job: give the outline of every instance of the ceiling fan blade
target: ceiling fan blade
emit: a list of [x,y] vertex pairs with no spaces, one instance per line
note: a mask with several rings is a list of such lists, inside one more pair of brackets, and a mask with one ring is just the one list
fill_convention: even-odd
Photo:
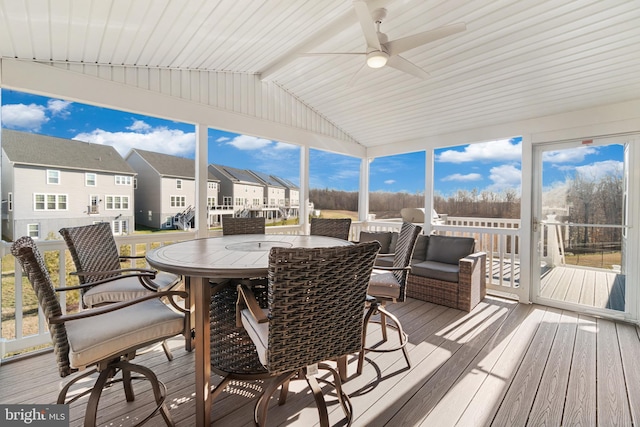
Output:
[[365,63],[356,71],[347,84],[347,87],[353,87],[357,83],[358,79],[362,77],[366,72],[368,68]]
[[393,56],[388,59],[387,65],[396,69],[412,75],[423,80],[428,79],[430,75],[425,71],[419,67],[409,61],[405,59],[400,56]]
[[412,49],[437,40],[466,30],[466,24],[462,23],[458,23],[437,28],[437,29],[427,31],[395,40],[385,43],[385,47],[390,55],[397,55]]
[[368,47],[378,50],[382,50],[382,47],[378,38],[376,28],[367,5],[366,2],[358,0],[354,0],[353,5],[365,38]]

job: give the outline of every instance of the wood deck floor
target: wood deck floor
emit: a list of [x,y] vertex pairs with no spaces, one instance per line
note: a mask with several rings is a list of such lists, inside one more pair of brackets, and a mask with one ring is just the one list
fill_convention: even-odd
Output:
[[575,303],[592,307],[609,309],[619,311],[625,311],[625,284],[624,275],[605,270],[570,266],[558,266],[548,271],[541,279],[541,296],[550,299]]
[[[640,343],[637,326],[600,319],[536,305],[525,305],[489,296],[469,314],[413,299],[390,307],[401,319],[410,337],[409,349],[413,367],[408,371],[400,353],[368,353],[363,375],[355,376],[355,359],[351,359],[349,365],[350,380],[344,384],[354,406],[354,426],[477,426],[640,425]],[[60,382],[52,353],[0,366],[0,403],[54,403]],[[175,339],[170,341],[176,358],[169,363],[160,350],[137,357],[137,362],[153,369],[167,386],[172,415],[178,426],[194,426],[194,410],[193,354],[184,352],[180,341]],[[214,426],[251,426],[255,394],[261,390],[258,383],[243,384],[237,383],[213,404]],[[269,425],[311,426],[317,424],[317,414],[311,397],[299,380],[292,384],[286,405],[272,407],[269,413]],[[126,404],[119,386],[104,393],[99,413],[100,425],[131,425],[142,412],[149,409],[151,399],[141,383],[136,402]],[[72,426],[81,425],[84,400],[71,406]],[[341,412],[330,397],[331,423],[344,426]],[[162,419],[157,415],[149,425],[163,425]]]

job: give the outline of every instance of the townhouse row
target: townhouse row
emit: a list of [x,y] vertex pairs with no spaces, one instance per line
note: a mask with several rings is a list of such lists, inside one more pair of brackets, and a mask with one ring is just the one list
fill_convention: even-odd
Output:
[[[130,234],[137,225],[153,229],[188,229],[195,226],[195,160],[133,148],[123,157],[111,146],[91,143],[2,129],[1,141],[2,149],[1,176],[2,198],[2,235],[5,240],[12,240],[23,235],[42,239],[58,237],[58,230],[63,227],[91,224],[97,222],[109,222],[115,235]],[[299,187],[290,181],[270,174],[220,165],[210,164],[208,168],[207,199],[207,227],[219,225],[222,216],[264,217],[270,220],[297,217],[299,210]]]

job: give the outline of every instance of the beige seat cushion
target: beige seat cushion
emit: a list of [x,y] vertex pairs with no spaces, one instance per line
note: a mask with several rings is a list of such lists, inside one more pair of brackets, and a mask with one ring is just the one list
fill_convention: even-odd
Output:
[[[269,326],[269,322],[260,323],[256,320],[248,309],[243,309],[241,312],[241,319],[243,326],[256,347],[259,359],[263,366],[267,367],[267,358],[268,344]],[[270,314],[268,309],[262,309],[266,317]]]
[[371,276],[368,289],[368,294],[372,296],[396,299],[400,297],[400,286],[392,272],[374,269]]
[[[92,287],[84,293],[83,298],[84,305],[89,308],[111,303],[131,300],[145,295],[151,292],[143,286],[137,276],[130,277],[124,276],[122,278]],[[158,290],[167,290],[179,283],[181,278],[175,274],[164,272],[158,272],[153,282]]]
[[112,312],[92,317],[70,321],[65,323],[69,340],[70,348],[69,356],[71,367],[81,369],[92,365],[99,361],[121,354],[127,350],[141,347],[182,333],[184,328],[184,316],[180,313],[174,311],[158,299],[153,299]]

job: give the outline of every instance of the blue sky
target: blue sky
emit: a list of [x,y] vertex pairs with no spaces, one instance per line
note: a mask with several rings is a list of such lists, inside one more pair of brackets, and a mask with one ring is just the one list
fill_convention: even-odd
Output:
[[[2,126],[7,128],[96,143],[113,145],[123,156],[133,147],[189,158],[194,158],[195,136],[193,125],[54,99],[2,89]],[[459,189],[500,192],[512,189],[519,193],[521,180],[521,137],[439,149],[435,151],[434,190],[446,197]],[[299,167],[300,151],[297,146],[248,135],[241,135],[209,129],[209,162],[274,174],[299,184]],[[589,147],[546,153],[543,178],[545,187],[550,188],[560,185],[576,169],[593,175],[613,171],[621,167],[622,146]],[[425,186],[425,151],[374,159],[370,166],[370,187],[372,191],[406,192],[411,193],[422,192]],[[310,150],[310,188],[324,188],[349,191],[358,191],[360,159],[316,150]]]

